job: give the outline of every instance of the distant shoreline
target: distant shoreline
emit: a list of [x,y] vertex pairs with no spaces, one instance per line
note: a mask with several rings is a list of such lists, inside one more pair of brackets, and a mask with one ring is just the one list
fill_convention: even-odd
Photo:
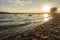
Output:
[[[4,12],[0,12],[0,14],[46,14],[44,13],[16,13]],[[48,14],[50,14],[49,12]]]
[[[4,12],[0,12],[0,14],[52,14],[50,13],[16,13]],[[58,12],[57,14],[59,14]]]

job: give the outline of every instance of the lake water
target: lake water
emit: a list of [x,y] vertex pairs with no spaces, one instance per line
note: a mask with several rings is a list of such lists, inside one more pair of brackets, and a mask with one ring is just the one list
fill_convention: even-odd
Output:
[[34,23],[42,21],[44,17],[44,14],[0,14],[0,26],[11,25],[23,24],[30,23]]

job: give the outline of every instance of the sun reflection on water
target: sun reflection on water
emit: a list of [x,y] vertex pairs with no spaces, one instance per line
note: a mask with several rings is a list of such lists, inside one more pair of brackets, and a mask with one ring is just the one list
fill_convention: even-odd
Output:
[[47,14],[44,14],[44,22],[48,21],[52,18],[51,15]]

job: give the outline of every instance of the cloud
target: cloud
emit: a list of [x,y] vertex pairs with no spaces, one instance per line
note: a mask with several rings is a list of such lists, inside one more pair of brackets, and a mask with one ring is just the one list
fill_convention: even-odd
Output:
[[27,5],[32,3],[32,0],[0,0],[0,1],[4,2],[2,1],[7,2],[8,2],[21,5]]

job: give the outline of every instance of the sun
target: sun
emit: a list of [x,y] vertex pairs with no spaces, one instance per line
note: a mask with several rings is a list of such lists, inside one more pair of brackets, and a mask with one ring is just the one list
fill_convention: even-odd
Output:
[[49,12],[49,11],[51,7],[50,5],[44,5],[43,8],[43,12]]

